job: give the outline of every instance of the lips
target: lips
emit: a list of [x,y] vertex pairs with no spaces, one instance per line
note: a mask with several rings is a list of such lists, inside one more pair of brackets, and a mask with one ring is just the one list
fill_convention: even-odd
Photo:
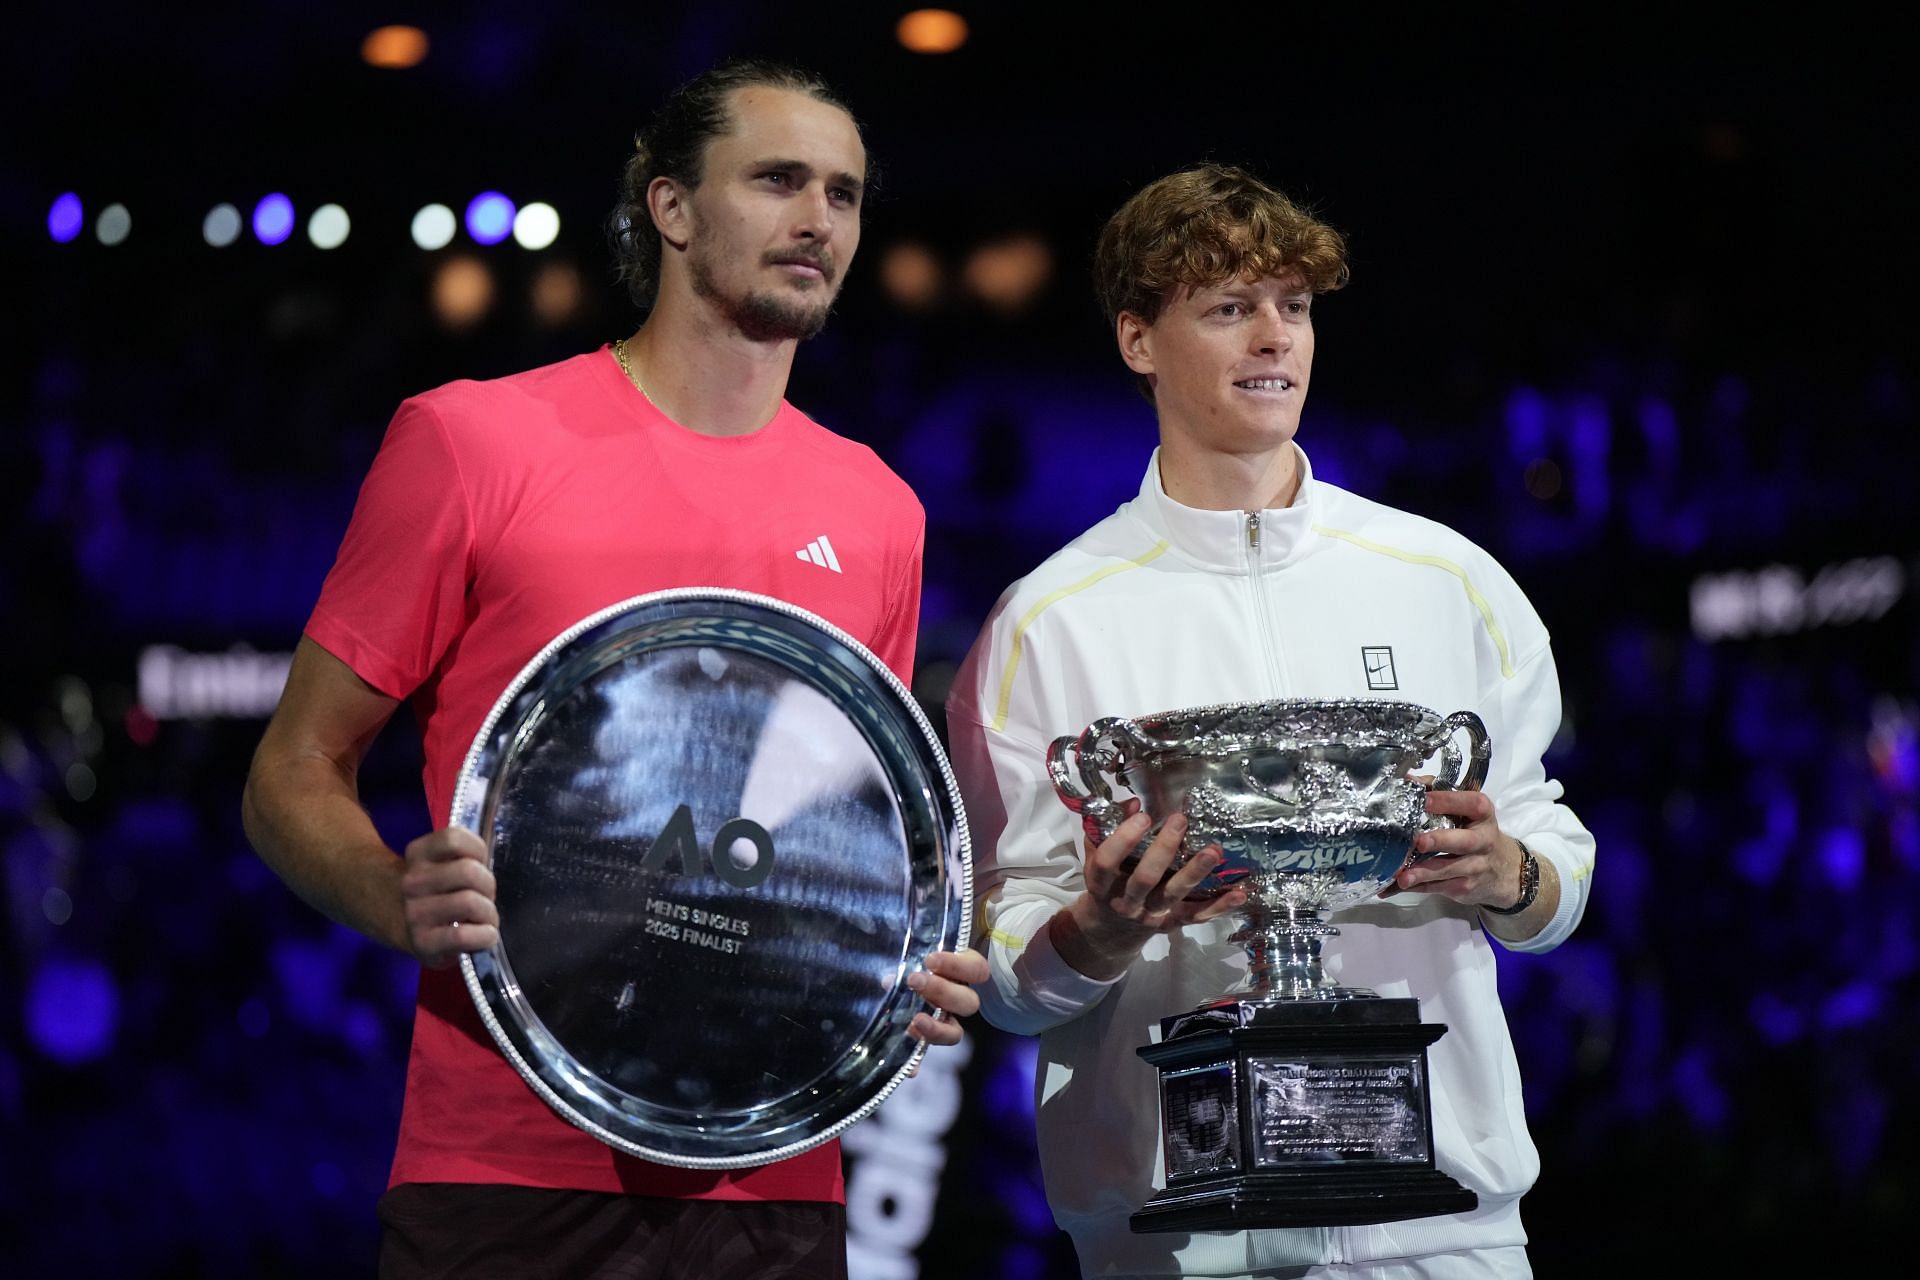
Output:
[[801,266],[819,272],[823,281],[831,283],[834,275],[831,259],[823,255],[817,256],[809,254],[790,254],[778,256],[770,255],[767,260],[771,266]]

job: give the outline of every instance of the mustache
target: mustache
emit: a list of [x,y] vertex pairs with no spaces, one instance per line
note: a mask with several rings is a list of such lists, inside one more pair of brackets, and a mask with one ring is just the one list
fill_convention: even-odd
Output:
[[820,271],[825,282],[831,283],[837,274],[833,257],[830,251],[823,249],[797,249],[783,252],[769,252],[764,260],[767,265],[801,264],[811,266]]

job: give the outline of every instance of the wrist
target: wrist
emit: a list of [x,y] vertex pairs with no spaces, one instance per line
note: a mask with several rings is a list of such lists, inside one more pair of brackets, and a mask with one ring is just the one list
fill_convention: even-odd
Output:
[[1537,857],[1524,843],[1516,838],[1514,842],[1521,852],[1518,898],[1511,906],[1501,907],[1482,904],[1482,910],[1498,915],[1511,916],[1520,914],[1533,904],[1538,896],[1540,885],[1540,870]]
[[1123,920],[1117,921],[1098,912],[1089,895],[1083,894],[1078,900],[1055,914],[1048,924],[1050,939],[1061,959],[1084,976],[1104,981],[1118,977],[1129,967],[1153,932]]

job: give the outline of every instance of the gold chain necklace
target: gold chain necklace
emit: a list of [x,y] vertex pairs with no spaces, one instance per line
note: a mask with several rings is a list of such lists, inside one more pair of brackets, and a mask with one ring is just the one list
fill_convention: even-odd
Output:
[[612,343],[612,353],[625,375],[648,401],[658,407],[635,371],[628,356],[625,337]]

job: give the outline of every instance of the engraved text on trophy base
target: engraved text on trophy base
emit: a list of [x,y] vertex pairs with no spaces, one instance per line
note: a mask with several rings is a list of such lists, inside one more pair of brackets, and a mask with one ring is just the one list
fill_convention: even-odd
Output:
[[1420,1162],[1429,1159],[1428,1139],[1419,1097],[1422,1084],[1421,1057],[1396,1055],[1389,1057],[1346,1056],[1297,1060],[1258,1058],[1249,1061],[1256,1109],[1254,1166],[1268,1168],[1338,1161]]

